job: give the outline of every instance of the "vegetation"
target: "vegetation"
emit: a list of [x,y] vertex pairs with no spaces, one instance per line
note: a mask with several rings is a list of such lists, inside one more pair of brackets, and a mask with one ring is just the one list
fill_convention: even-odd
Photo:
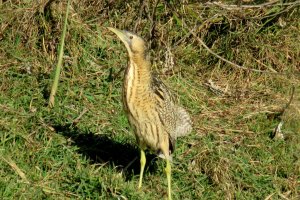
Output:
[[105,28],[111,26],[136,32],[148,41],[154,70],[174,92],[193,118],[193,133],[178,141],[173,159],[172,184],[175,199],[300,199],[300,67],[300,1],[242,1],[237,6],[235,1],[196,3],[192,1],[133,1],[107,1],[71,0],[65,43],[62,69],[55,100],[55,106],[50,110],[48,103],[58,57],[58,50],[68,1],[41,0],[37,1],[16,1],[0,1],[0,187],[0,199],[165,199],[167,185],[163,169],[164,161],[149,153],[142,191],[137,189],[139,168],[138,149],[122,109],[121,96],[122,75],[127,59],[126,50],[116,37]]

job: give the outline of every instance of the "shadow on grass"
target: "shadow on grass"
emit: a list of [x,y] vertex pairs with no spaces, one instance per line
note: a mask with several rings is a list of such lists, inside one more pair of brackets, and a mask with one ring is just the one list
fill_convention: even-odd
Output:
[[[139,174],[140,170],[140,151],[137,146],[133,146],[130,144],[126,144],[115,141],[111,138],[106,135],[96,135],[90,132],[81,130],[71,125],[56,125],[58,126],[53,126],[57,132],[73,142],[70,144],[78,147],[78,152],[82,154],[88,158],[93,164],[99,164],[108,163],[110,166],[115,167],[119,170],[123,171],[127,180],[129,180],[135,175]],[[156,160],[156,156],[152,154],[147,154],[147,161],[145,169],[151,173],[155,172],[157,167]]]

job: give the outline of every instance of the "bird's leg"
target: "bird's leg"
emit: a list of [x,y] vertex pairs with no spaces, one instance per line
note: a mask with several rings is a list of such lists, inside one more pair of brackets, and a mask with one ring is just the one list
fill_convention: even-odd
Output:
[[171,164],[170,162],[171,158],[169,150],[169,138],[167,138],[162,144],[160,148],[166,160],[166,164],[165,171],[167,177],[168,189],[168,200],[171,200],[172,199],[171,192],[172,194],[171,185]]
[[165,171],[167,176],[168,188],[168,198],[169,200],[173,199],[171,197],[171,166],[170,162],[168,158],[166,158],[166,166]]
[[142,184],[143,175],[146,162],[146,159],[144,150],[141,149],[141,153],[140,164],[141,168],[140,166],[140,172],[139,183],[138,188],[141,188]]

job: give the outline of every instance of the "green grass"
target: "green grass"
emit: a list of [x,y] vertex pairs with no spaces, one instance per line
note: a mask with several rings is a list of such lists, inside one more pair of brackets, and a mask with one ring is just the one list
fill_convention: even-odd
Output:
[[[179,100],[190,113],[193,121],[193,132],[188,136],[177,141],[173,159],[172,184],[173,199],[300,199],[300,193],[300,109],[300,81],[299,4],[288,6],[274,6],[248,9],[246,18],[241,10],[228,10],[212,5],[204,8],[202,4],[176,4],[180,17],[173,15],[171,7],[159,3],[155,15],[156,24],[154,37],[149,37],[150,21],[146,15],[139,16],[140,5],[134,1],[129,4],[122,2],[104,5],[84,0],[71,3],[65,46],[62,71],[53,109],[48,109],[48,101],[53,78],[66,3],[41,1],[38,5],[32,1],[3,2],[0,8],[0,177],[0,199],[162,199],[167,197],[167,185],[164,170],[165,162],[149,153],[143,188],[138,191],[139,158],[129,165],[140,153],[122,108],[121,91],[123,76],[122,68],[126,67],[126,49],[105,27],[117,24],[117,28],[134,30],[136,20],[141,19],[136,31],[148,40],[152,40],[153,48],[150,52],[154,63],[153,68],[177,95]],[[197,22],[202,27],[194,32],[216,53],[226,59],[248,68],[265,71],[276,70],[278,74],[260,73],[237,69],[219,60],[202,47],[183,25],[182,21],[192,28]],[[282,130],[285,139],[272,138],[272,131],[282,119],[284,123]],[[277,116],[290,99],[292,85],[296,88],[293,101],[283,115]],[[174,61],[174,65],[166,57],[166,48],[170,48]],[[208,85],[210,79],[220,90],[216,94]],[[146,10],[151,15],[153,4],[146,1]]]

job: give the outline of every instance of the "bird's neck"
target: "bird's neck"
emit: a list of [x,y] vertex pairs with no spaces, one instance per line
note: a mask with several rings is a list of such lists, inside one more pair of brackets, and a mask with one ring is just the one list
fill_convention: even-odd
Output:
[[130,58],[128,67],[126,75],[126,77],[132,79],[135,85],[136,84],[142,86],[148,86],[151,82],[151,64],[149,59],[147,59],[143,56],[139,55],[135,55]]
[[140,97],[144,96],[148,96],[151,83],[151,74],[150,67],[151,65],[149,60],[147,59],[143,59],[140,57],[130,57],[128,66],[126,70],[124,79],[123,88],[123,94],[124,102],[126,102],[124,105],[126,110],[131,112],[133,110],[133,106],[132,104],[138,96]]

